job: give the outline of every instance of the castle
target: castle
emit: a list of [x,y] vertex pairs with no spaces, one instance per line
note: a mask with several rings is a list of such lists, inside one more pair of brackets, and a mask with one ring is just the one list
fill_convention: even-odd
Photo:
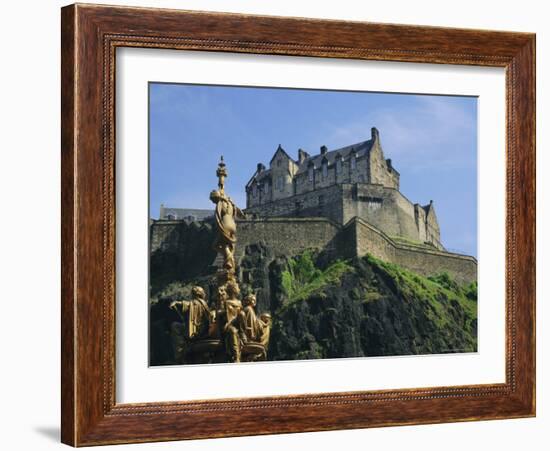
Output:
[[353,145],[330,151],[323,145],[320,150],[320,154],[312,156],[300,148],[297,160],[292,159],[279,144],[269,164],[269,170],[260,162],[256,171],[246,185],[247,203],[246,213],[258,217],[326,217],[343,226],[355,217],[362,219],[392,238],[430,245],[439,250],[445,250],[440,241],[440,230],[432,200],[428,205],[413,204],[399,190],[399,172],[394,168],[390,159],[385,159],[378,130],[372,127],[370,139]]
[[[441,243],[440,230],[433,202],[423,206],[409,201],[399,190],[399,173],[384,156],[378,130],[372,127],[370,139],[353,145],[330,151],[323,145],[318,155],[312,156],[300,148],[297,160],[292,159],[280,145],[275,152],[267,169],[261,162],[246,185],[246,218],[238,220],[238,239],[235,256],[239,271],[239,280],[245,283],[258,283],[257,268],[249,260],[262,261],[266,269],[279,256],[291,257],[313,248],[337,258],[351,258],[368,254],[424,275],[448,272],[458,283],[468,283],[477,279],[477,261],[474,257],[447,251]],[[151,278],[166,279],[166,268],[170,268],[175,281],[184,273],[188,277],[199,275],[214,263],[215,254],[212,250],[212,210],[171,209],[162,205],[159,219],[150,221]],[[265,284],[257,287],[263,294],[259,299],[268,299],[269,287]]]

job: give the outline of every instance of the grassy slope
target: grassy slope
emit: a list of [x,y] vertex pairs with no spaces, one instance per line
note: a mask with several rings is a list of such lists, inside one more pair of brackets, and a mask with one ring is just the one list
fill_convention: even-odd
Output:
[[471,352],[477,350],[477,285],[460,286],[445,273],[430,277],[426,277],[369,256],[351,262],[337,260],[324,267],[316,266],[314,254],[308,252],[288,260],[288,265],[281,275],[281,285],[286,296],[280,308],[275,313],[272,358],[277,359],[315,358],[443,353],[448,352]]

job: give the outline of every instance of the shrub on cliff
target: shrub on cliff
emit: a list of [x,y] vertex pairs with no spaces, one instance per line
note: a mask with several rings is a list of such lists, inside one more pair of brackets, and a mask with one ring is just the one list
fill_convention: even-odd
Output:
[[281,281],[284,291],[288,298],[287,302],[283,305],[283,309],[294,302],[301,301],[306,299],[315,293],[321,293],[324,288],[329,285],[338,283],[346,272],[354,270],[347,262],[341,260],[337,260],[330,264],[327,268],[321,269],[316,266],[314,260],[314,255],[312,251],[306,251],[295,258],[289,259],[287,269],[282,272],[281,277]]

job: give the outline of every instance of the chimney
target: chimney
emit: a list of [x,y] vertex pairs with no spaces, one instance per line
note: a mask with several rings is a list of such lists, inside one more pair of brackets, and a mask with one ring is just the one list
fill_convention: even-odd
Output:
[[307,152],[300,148],[298,151],[298,160],[299,164],[301,164],[310,156]]
[[257,173],[260,173],[264,171],[265,170],[265,166],[261,163],[258,163],[257,166]]
[[379,132],[377,128],[376,127],[372,127],[371,130],[371,139],[374,141],[378,141],[379,139]]
[[320,149],[321,155],[325,155],[326,154],[328,150],[326,146],[324,144]]

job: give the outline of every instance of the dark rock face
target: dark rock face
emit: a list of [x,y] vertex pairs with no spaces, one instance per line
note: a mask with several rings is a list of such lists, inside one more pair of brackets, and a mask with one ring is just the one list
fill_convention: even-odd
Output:
[[257,302],[257,308],[259,312],[271,311],[269,272],[269,265],[273,258],[273,254],[263,241],[258,243],[246,246],[244,255],[239,262],[238,277],[241,282],[241,291],[245,294],[252,292],[256,294]]
[[[467,287],[460,286],[447,275],[427,278],[368,256],[345,262],[332,260],[325,254],[312,254],[312,261],[299,257],[274,256],[265,242],[247,246],[239,265],[238,272],[243,295],[250,291],[256,293],[258,301],[257,312],[272,312],[273,322],[267,360],[289,360],[327,358],[387,356],[463,352],[475,352],[477,348],[477,287],[474,283]],[[188,298],[191,286],[197,284],[203,286],[212,300],[215,290],[212,274],[191,277],[179,283],[170,283],[159,289],[150,306],[150,361],[152,365],[173,364],[173,353],[170,335],[170,325],[176,319],[166,305],[172,300]]]
[[184,280],[190,280],[214,273],[215,269],[211,267],[217,252],[213,249],[214,235],[211,224],[207,222],[193,222],[189,223],[181,222],[175,224],[169,223],[165,224],[161,223],[156,227],[162,229],[162,246],[158,237],[151,237],[150,272],[151,295],[155,296],[172,283]]
[[[270,343],[270,359],[275,360],[401,355],[461,352],[474,352],[477,348],[477,309],[476,300],[468,299],[458,285],[455,291],[448,290],[429,279],[418,277],[418,282],[427,284],[428,290],[411,289],[408,280],[404,279],[397,283],[390,273],[369,258],[352,261],[352,270],[343,275],[339,284],[330,284],[305,299],[279,309],[276,315]],[[285,269],[284,263],[278,261],[272,267],[271,279],[274,285],[280,285],[280,275]],[[278,305],[285,302],[284,294],[280,294]],[[273,289],[271,294],[276,294],[277,290]]]

